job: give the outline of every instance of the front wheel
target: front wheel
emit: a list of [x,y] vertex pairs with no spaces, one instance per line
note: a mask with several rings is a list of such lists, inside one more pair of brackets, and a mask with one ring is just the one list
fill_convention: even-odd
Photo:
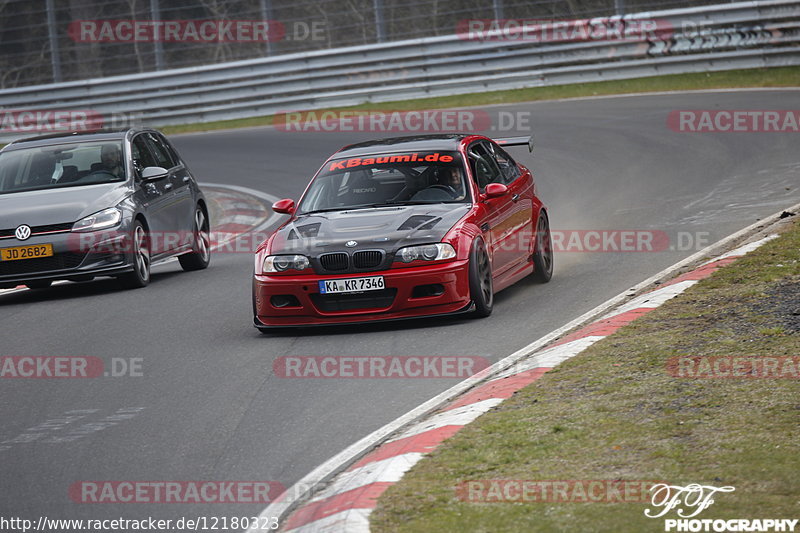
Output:
[[536,248],[533,255],[533,259],[535,270],[533,276],[536,281],[543,283],[550,281],[553,273],[553,258],[552,241],[550,232],[549,221],[546,213],[542,211],[537,225],[536,240]]
[[137,220],[133,224],[131,253],[133,257],[133,271],[120,276],[119,279],[123,287],[131,289],[144,287],[149,284],[150,278],[150,269],[151,265],[149,239],[146,231],[141,221]]
[[492,313],[493,305],[493,287],[491,266],[488,254],[483,241],[479,239],[474,242],[470,252],[469,271],[469,281],[471,298],[475,306],[474,316],[478,317],[487,317]]
[[181,267],[186,271],[192,271],[201,270],[207,268],[210,262],[210,226],[204,210],[198,205],[195,214],[194,225],[193,229],[194,233],[194,244],[193,251],[178,257]]

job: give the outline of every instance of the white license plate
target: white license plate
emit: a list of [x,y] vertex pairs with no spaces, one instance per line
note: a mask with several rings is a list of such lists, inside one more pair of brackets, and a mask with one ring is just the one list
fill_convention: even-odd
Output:
[[323,280],[319,281],[319,289],[321,294],[342,293],[352,293],[375,290],[379,290],[385,288],[384,280],[383,276],[373,276],[375,277],[352,278],[328,280]]

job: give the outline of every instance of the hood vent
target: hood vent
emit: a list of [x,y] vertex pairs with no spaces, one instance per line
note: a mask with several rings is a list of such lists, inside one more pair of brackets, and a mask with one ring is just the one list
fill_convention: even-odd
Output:
[[316,238],[319,232],[320,226],[321,228],[321,223],[315,223],[302,226],[297,226],[291,229],[287,238],[287,240],[296,240],[300,238]]
[[425,230],[433,228],[442,218],[429,215],[412,215],[397,228],[399,231],[416,229],[421,230]]
[[315,223],[302,226],[298,226],[297,230],[303,238],[315,238],[318,234],[322,223]]

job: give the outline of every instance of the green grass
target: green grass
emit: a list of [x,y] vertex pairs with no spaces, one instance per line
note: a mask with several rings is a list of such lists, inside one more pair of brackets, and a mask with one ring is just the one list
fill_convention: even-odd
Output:
[[[632,79],[499,91],[371,104],[337,108],[343,110],[384,110],[389,109],[398,111],[411,110],[454,108],[592,96],[650,92],[753,87],[784,87],[800,85],[800,67],[778,67],[778,68],[735,70],[716,72],[669,75]],[[262,116],[240,119],[184,125],[167,126],[160,128],[164,133],[170,134],[272,125],[273,116]]]
[[415,466],[381,497],[370,521],[372,532],[663,531],[663,519],[645,518],[643,503],[469,503],[456,498],[455,487],[466,480],[506,479],[523,480],[664,480],[680,486],[692,483],[736,487],[735,492],[716,496],[714,504],[698,518],[796,518],[800,507],[800,381],[789,379],[675,379],[666,370],[666,360],[675,356],[800,356],[800,222],[793,222],[782,236],[720,271],[552,371],[464,429]]

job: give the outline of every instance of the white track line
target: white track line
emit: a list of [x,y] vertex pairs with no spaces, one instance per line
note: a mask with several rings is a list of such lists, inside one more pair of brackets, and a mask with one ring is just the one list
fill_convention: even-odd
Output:
[[502,402],[503,400],[499,398],[491,398],[436,414],[413,425],[409,428],[396,436],[386,441],[387,443],[415,436],[430,431],[448,426],[462,426],[468,424],[481,415]]
[[669,285],[641,295],[636,297],[610,313],[600,318],[602,320],[636,309],[643,308],[649,308],[653,309],[659,307],[665,302],[673,298],[698,282],[695,280],[687,280]]
[[326,517],[286,532],[287,533],[323,533],[347,531],[349,533],[369,533],[369,519],[372,509],[350,509]]
[[336,481],[331,484],[314,496],[311,502],[316,502],[324,500],[330,497],[374,483],[383,482],[395,483],[401,479],[405,473],[425,455],[417,452],[412,452],[404,454],[397,455],[378,461],[369,463],[356,469],[344,473],[337,477]]
[[494,381],[516,375],[520,373],[538,368],[552,368],[583,351],[596,342],[606,337],[597,335],[595,336],[585,336],[566,343],[555,346],[542,351],[535,356],[518,362],[501,373],[491,381]]

